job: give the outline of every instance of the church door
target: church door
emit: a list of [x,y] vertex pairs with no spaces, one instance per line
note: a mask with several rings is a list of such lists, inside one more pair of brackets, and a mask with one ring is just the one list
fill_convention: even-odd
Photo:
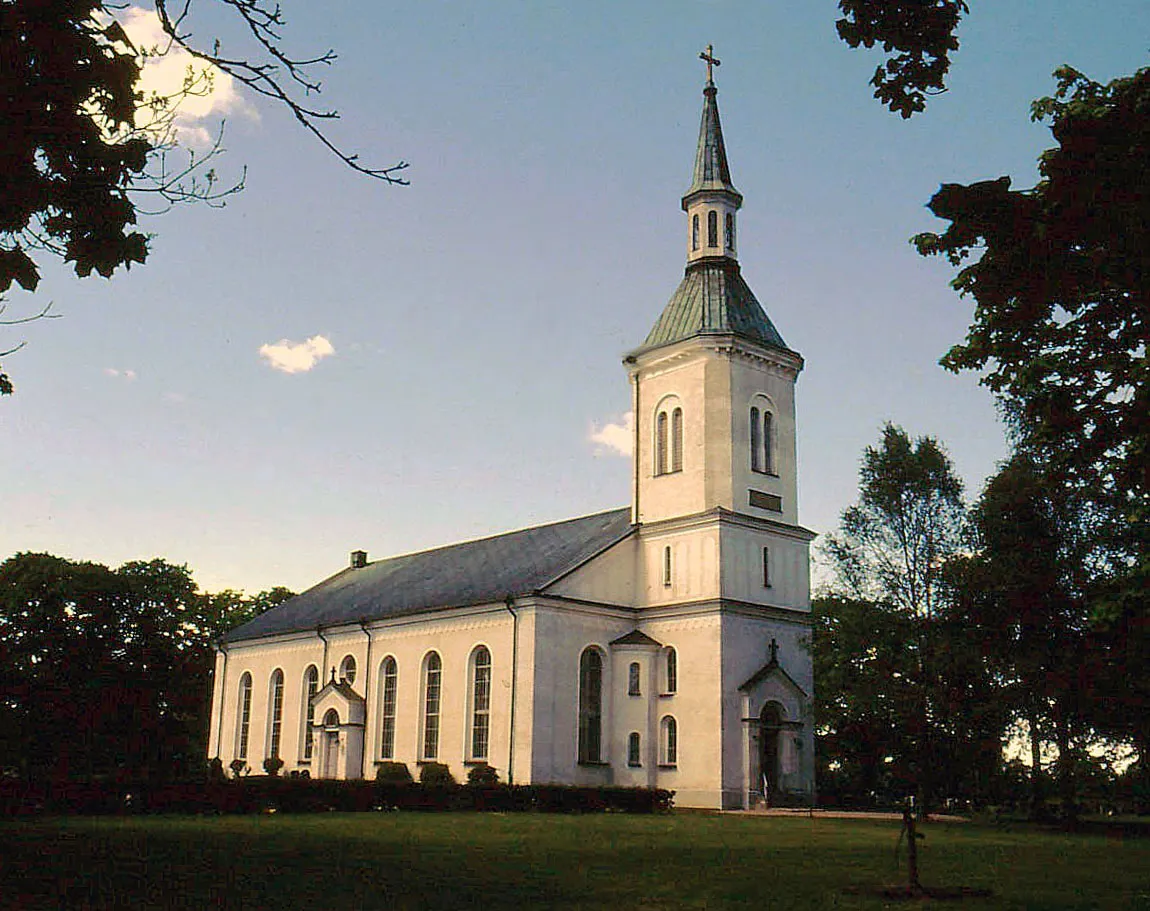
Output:
[[780,742],[780,733],[782,726],[782,713],[777,703],[770,702],[765,705],[760,716],[760,765],[762,780],[760,784],[764,792],[764,798],[769,805],[777,805],[779,796]]

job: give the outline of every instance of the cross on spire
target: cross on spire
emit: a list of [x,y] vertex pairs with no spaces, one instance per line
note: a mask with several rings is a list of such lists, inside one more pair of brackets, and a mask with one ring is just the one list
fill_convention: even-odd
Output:
[[713,46],[709,43],[706,50],[699,54],[699,58],[707,63],[707,83],[713,83],[713,66],[717,66],[721,65],[721,61],[713,56]]

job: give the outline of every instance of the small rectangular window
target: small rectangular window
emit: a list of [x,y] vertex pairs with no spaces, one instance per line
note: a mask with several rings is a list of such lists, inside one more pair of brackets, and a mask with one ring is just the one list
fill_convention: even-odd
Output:
[[672,554],[670,546],[665,546],[663,556],[663,583],[664,587],[670,587],[672,584]]
[[770,556],[770,551],[769,547],[762,547],[762,571],[763,585],[766,589],[771,587]]
[[639,767],[641,764],[641,745],[640,734],[637,732],[633,732],[629,735],[628,744],[628,766],[633,767]]
[[641,668],[639,662],[633,662],[629,665],[628,684],[628,695],[635,696],[641,695]]

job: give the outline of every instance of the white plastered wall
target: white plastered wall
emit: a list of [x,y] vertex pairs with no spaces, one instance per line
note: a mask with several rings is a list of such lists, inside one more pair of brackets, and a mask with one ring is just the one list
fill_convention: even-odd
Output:
[[[362,775],[373,778],[380,755],[380,665],[387,655],[396,658],[398,674],[394,760],[404,762],[417,777],[422,735],[423,690],[422,671],[424,657],[433,648],[442,660],[441,720],[437,760],[447,764],[458,781],[467,780],[469,661],[473,649],[484,644],[492,655],[492,696],[488,761],[506,781],[509,750],[513,618],[504,603],[368,623],[372,644],[368,666],[368,636],[359,625],[323,632],[328,641],[327,671],[322,673],[321,687],[330,680],[330,667],[339,668],[346,654],[354,655],[358,667],[353,688],[366,702]],[[253,678],[248,764],[253,773],[262,772],[268,711],[268,681],[276,668],[284,670],[285,680],[280,756],[286,762],[282,774],[304,769],[318,775],[318,755],[309,762],[303,758],[305,705],[304,674],[309,665],[323,666],[324,645],[318,635],[313,632],[227,646],[226,674],[222,655],[217,658],[217,697],[213,706],[212,748],[227,768],[235,754],[239,681],[246,670]],[[519,656],[520,707],[516,711],[529,718],[530,668],[533,660],[532,633],[521,618]],[[516,756],[527,757],[530,752],[530,726],[526,722],[516,730]]]
[[[738,346],[729,363],[730,375],[729,422],[726,432],[732,443],[732,510],[791,524],[798,522],[795,402],[795,385],[800,359],[771,352],[754,352],[748,346]],[[773,418],[774,474],[751,470],[750,409],[754,405],[761,409],[764,402],[769,403]],[[748,492],[752,489],[779,496],[782,501],[782,512],[750,506]]]
[[724,801],[727,806],[743,806],[747,797],[747,768],[749,727],[744,717],[756,717],[763,707],[758,701],[746,706],[740,687],[770,661],[770,640],[777,640],[779,665],[807,695],[804,704],[792,697],[781,700],[788,711],[788,721],[800,721],[803,726],[796,739],[794,758],[796,766],[789,786],[813,794],[814,782],[814,732],[809,700],[813,698],[813,669],[808,644],[811,631],[806,618],[796,614],[794,623],[782,619],[750,616],[734,612],[726,612],[722,624],[723,684],[723,785]]

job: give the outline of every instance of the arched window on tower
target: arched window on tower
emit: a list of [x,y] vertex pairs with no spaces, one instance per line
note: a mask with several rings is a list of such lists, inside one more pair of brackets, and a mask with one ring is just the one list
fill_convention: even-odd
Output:
[[713,209],[708,212],[708,247],[714,248],[718,248],[718,213]]
[[484,646],[478,646],[472,654],[471,697],[470,760],[487,760],[489,751],[492,661],[490,651]]
[[663,570],[662,574],[664,587],[671,587],[673,579],[672,570],[672,550],[670,546],[665,546],[663,550]]
[[695,251],[699,249],[699,217],[697,213],[692,216],[692,250]]
[[252,686],[251,673],[245,672],[240,679],[239,686],[237,712],[236,759],[246,760],[248,755],[248,746],[250,726]]
[[735,248],[735,226],[734,215],[728,212],[725,216],[725,245],[727,250],[733,252]]
[[764,469],[768,474],[775,474],[773,419],[771,412],[764,410],[763,417],[763,445],[764,455],[763,459]]
[[382,663],[380,671],[380,759],[390,759],[394,758],[394,748],[396,721],[397,687],[397,664],[394,657],[388,656]]
[[271,677],[269,686],[267,758],[279,758],[282,733],[283,701],[284,691],[284,675],[282,670],[276,668]]
[[428,653],[424,663],[424,700],[422,754],[422,760],[437,760],[440,719],[442,666],[440,656],[435,651]]
[[579,681],[578,762],[583,763],[598,763],[602,761],[602,689],[603,659],[599,651],[593,647],[586,648],[580,658]]
[[628,767],[641,767],[641,735],[637,732],[633,732],[629,734],[628,743]]
[[664,694],[673,694],[677,692],[677,653],[675,648],[669,646],[665,649],[664,656]]
[[306,761],[312,758],[314,747],[314,736],[312,728],[314,721],[314,708],[313,699],[319,687],[319,671],[315,665],[310,665],[305,672],[303,690],[303,704],[301,708],[301,716],[304,720],[304,728],[302,741],[303,745],[302,758]]
[[670,471],[675,473],[683,470],[683,413],[681,408],[676,407],[673,411],[671,417],[671,458]]
[[751,470],[757,472],[763,470],[761,436],[760,413],[758,407],[751,407],[750,412],[750,438]]
[[633,662],[629,664],[628,677],[628,695],[635,696],[641,695],[641,665],[637,662]]
[[668,416],[666,411],[660,411],[656,418],[655,475],[662,475],[667,473],[668,457]]

